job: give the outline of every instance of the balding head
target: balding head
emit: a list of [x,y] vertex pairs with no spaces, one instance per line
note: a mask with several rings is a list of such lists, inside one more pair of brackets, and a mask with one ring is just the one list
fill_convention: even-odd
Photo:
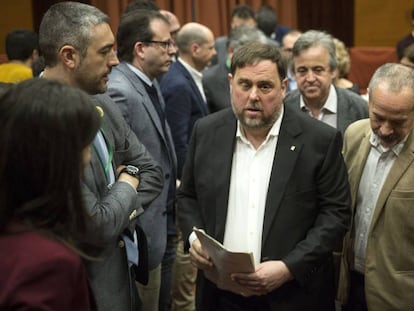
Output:
[[176,41],[176,37],[178,32],[179,31],[181,26],[179,21],[177,17],[172,12],[164,10],[160,10],[160,13],[166,17],[170,24],[170,32],[171,38],[175,41]]
[[193,67],[200,71],[206,66],[210,63],[211,59],[216,53],[214,46],[214,36],[211,30],[207,27],[201,24],[191,22],[193,23],[188,23],[183,26],[178,33],[176,42],[178,49],[180,57],[184,59],[188,63],[194,62]]
[[195,44],[201,45],[206,43],[212,40],[214,41],[214,36],[211,30],[207,27],[198,23],[192,22],[184,25],[180,30],[177,35],[177,45],[180,54],[190,53],[190,49],[192,44],[197,43]]

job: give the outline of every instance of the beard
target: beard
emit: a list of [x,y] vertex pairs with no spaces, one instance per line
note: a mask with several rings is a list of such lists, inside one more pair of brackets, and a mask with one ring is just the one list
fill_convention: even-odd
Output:
[[[280,108],[275,110],[272,114],[268,115],[264,115],[259,103],[260,102],[250,102],[244,107],[237,109],[232,103],[232,109],[242,126],[248,129],[254,130],[258,130],[266,128],[271,128],[276,121],[279,117],[281,112]],[[249,110],[254,110],[258,112],[256,116],[249,116],[246,112]]]

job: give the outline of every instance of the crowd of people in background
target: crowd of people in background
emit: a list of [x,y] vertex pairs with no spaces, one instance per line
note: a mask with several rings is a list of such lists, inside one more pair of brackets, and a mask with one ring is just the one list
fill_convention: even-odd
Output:
[[[412,10],[413,31],[395,44],[399,63],[381,64],[370,80],[367,97],[361,97],[361,88],[348,78],[351,62],[346,44],[325,31],[292,29],[280,24],[275,10],[266,4],[255,11],[248,5],[236,5],[232,11],[228,36],[216,37],[206,25],[194,22],[182,24],[174,13],[161,9],[153,0],[140,0],[129,2],[114,34],[107,15],[92,5],[68,1],[53,4],[43,16],[38,33],[20,28],[7,34],[4,47],[9,61],[0,66],[0,253],[9,255],[0,257],[0,310],[196,311],[297,311],[301,310],[342,311],[413,310],[414,224],[414,11]],[[214,262],[194,231],[197,226],[232,252],[252,253],[253,272],[233,271],[227,278],[235,285],[230,291],[217,285],[219,262]]]

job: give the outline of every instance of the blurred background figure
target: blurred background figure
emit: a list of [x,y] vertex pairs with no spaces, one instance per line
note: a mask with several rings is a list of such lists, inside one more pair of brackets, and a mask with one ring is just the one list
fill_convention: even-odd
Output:
[[46,79],[32,79],[13,86],[0,97],[0,142],[2,147],[0,153],[0,253],[5,255],[0,256],[0,310],[96,310],[95,301],[91,292],[86,272],[80,257],[91,259],[85,253],[91,249],[85,239],[86,231],[89,226],[89,219],[83,205],[81,193],[81,176],[84,168],[89,162],[91,153],[90,145],[100,126],[101,118],[90,97],[81,91]]
[[145,9],[146,10],[159,11],[160,9],[156,2],[151,0],[138,0],[128,3],[128,4],[124,12],[125,13],[127,13],[131,11],[139,9],[141,10]]
[[257,27],[262,31],[270,38],[275,41],[278,45],[282,44],[283,37],[291,30],[290,28],[282,25],[279,25],[276,13],[272,7],[267,5],[261,7],[257,10],[256,17]]
[[[230,29],[233,29],[237,27],[242,25],[246,25],[251,27],[255,27],[257,26],[255,18],[255,13],[251,6],[247,5],[236,5],[232,11]],[[215,48],[217,55],[212,59],[211,64],[212,65],[226,61],[227,55],[227,36],[222,36],[215,39]]]
[[33,61],[37,59],[38,55],[38,38],[37,34],[30,30],[18,29],[20,30],[15,30],[7,34],[5,42],[5,46],[7,57],[9,62],[0,65],[0,82],[13,83],[32,78],[33,77],[32,66]]
[[302,33],[300,31],[296,30],[291,30],[283,37],[281,47],[282,55],[285,57],[285,61],[287,66],[287,76],[288,80],[287,91],[292,91],[297,89],[297,83],[294,75],[292,71],[292,51],[294,44],[299,37]]
[[405,65],[414,69],[414,43],[413,43],[406,47],[404,51],[403,56],[400,61],[401,64]]
[[181,27],[180,23],[176,15],[169,11],[164,10],[160,10],[160,13],[165,16],[168,21],[170,24],[170,33],[171,39],[175,42],[176,42],[177,34]]
[[414,43],[414,7],[411,12],[411,21],[412,29],[410,33],[397,42],[396,48],[398,59],[399,60],[401,60],[403,56],[405,48],[409,46],[410,44]]
[[230,98],[230,90],[228,76],[230,72],[230,65],[233,54],[236,49],[251,41],[255,42],[266,43],[268,42],[267,38],[263,32],[256,28],[245,25],[241,25],[231,30],[228,38],[227,47],[227,56],[225,60],[208,68],[204,71],[202,81],[208,107],[210,113],[212,113],[226,108],[231,107]]
[[350,57],[347,49],[344,43],[340,40],[336,38],[332,38],[335,45],[336,54],[337,62],[337,74],[334,80],[335,85],[341,88],[346,89],[355,93],[360,94],[359,86],[355,84],[351,81],[347,79],[351,64],[350,63]]

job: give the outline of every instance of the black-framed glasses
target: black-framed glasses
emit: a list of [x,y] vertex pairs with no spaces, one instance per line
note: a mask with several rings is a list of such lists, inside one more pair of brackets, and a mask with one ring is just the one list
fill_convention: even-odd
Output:
[[166,49],[166,50],[175,46],[174,42],[172,40],[162,41],[150,40],[152,41],[146,41],[143,43],[153,44],[157,44],[161,46],[162,48]]

